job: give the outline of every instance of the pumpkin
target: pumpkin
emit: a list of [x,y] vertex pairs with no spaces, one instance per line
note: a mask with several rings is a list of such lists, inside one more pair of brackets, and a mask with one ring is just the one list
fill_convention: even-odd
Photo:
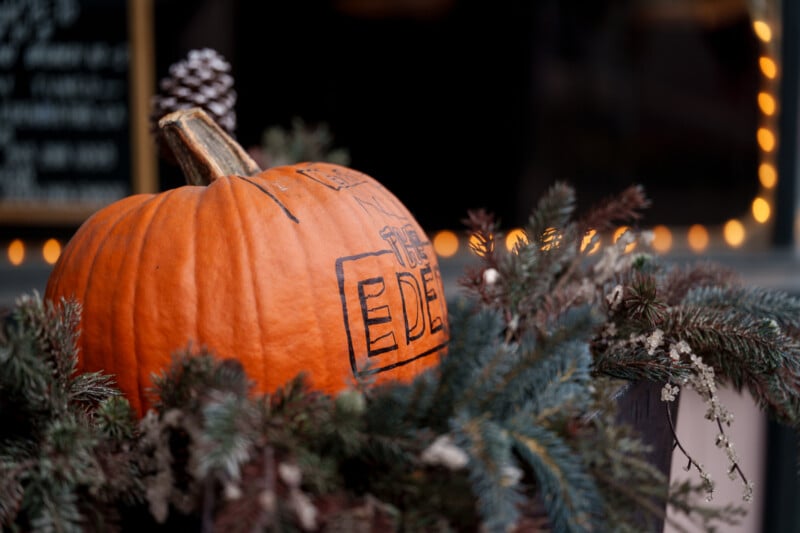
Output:
[[141,417],[151,406],[152,377],[166,370],[174,355],[190,346],[206,348],[217,357],[238,359],[258,392],[270,392],[304,371],[312,388],[328,393],[340,391],[359,379],[406,381],[438,363],[446,351],[448,339],[447,308],[440,271],[431,243],[409,210],[386,188],[367,174],[342,166],[314,161],[261,170],[241,147],[200,109],[177,111],[161,119],[160,126],[190,184],[155,194],[136,194],[114,202],[90,216],[73,235],[49,276],[44,297],[55,302],[74,297],[81,305],[78,370],[110,373]]

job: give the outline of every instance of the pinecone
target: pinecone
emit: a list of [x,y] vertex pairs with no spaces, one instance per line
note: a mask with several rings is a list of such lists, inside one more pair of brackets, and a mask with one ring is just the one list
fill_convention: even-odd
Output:
[[190,51],[185,59],[172,65],[169,69],[169,75],[159,82],[159,92],[152,97],[151,102],[150,129],[161,156],[169,162],[175,164],[176,160],[167,144],[161,136],[158,126],[159,119],[165,115],[176,110],[194,107],[200,107],[224,129],[229,135],[234,136],[236,124],[235,106],[237,95],[233,87],[234,81],[230,73],[231,67],[222,55],[209,47]]

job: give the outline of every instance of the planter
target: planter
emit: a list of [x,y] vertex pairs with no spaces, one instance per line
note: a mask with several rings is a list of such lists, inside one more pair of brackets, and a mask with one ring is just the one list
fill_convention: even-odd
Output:
[[[669,480],[674,444],[674,439],[667,415],[667,407],[671,412],[673,421],[677,423],[678,405],[678,399],[667,404],[661,400],[661,392],[662,384],[650,381],[630,382],[620,393],[618,400],[618,422],[632,426],[638,432],[641,440],[651,447],[648,457],[651,464],[662,472]],[[638,521],[641,528],[652,527],[653,532],[659,533],[663,530],[664,520],[653,521],[652,516],[646,519],[643,515]]]

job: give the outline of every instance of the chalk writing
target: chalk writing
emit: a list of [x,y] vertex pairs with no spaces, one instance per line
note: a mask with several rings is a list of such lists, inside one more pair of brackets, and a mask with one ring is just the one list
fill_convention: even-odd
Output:
[[428,261],[428,256],[426,250],[426,244],[422,242],[418,233],[410,223],[401,228],[391,226],[387,226],[382,229],[380,233],[381,237],[388,243],[395,254],[398,262],[402,267],[415,268],[420,264]]
[[348,189],[362,184],[368,181],[366,175],[358,171],[345,167],[330,165],[323,165],[311,164],[304,168],[296,170],[298,173],[324,186],[335,190]]
[[446,313],[444,295],[439,293],[441,273],[428,262],[420,262],[419,258],[433,252],[416,252],[413,267],[409,255],[403,255],[407,262],[400,264],[396,250],[389,249],[341,258],[335,263],[342,302],[351,366],[356,377],[386,371],[441,351],[445,348],[442,335],[436,335],[444,330]]
[[405,209],[397,199],[386,194],[385,190],[376,185],[375,188],[375,194],[368,196],[369,190],[359,191],[359,194],[354,194],[354,200],[364,211],[380,219],[388,217],[400,220],[406,220],[409,218]]
[[107,203],[131,193],[130,146],[128,96],[129,45],[127,39],[126,0],[100,2],[77,0],[4,0],[0,5],[0,206],[18,201],[49,202],[75,201]]

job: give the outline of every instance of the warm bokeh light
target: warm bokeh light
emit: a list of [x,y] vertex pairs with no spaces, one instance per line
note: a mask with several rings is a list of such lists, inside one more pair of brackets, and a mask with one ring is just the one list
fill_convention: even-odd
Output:
[[[616,243],[619,239],[625,232],[629,230],[629,226],[619,226],[615,231],[612,238],[612,242]],[[624,252],[627,253],[633,250],[636,246],[636,242],[630,242],[625,248]]]
[[[475,255],[481,256],[483,251],[486,247],[487,243],[482,243],[481,242],[477,234],[471,233],[469,239],[469,248],[471,252],[477,254]],[[494,248],[494,242],[491,242],[487,244],[493,251]]]
[[769,116],[773,115],[776,109],[776,102],[772,95],[766,92],[760,92],[757,98],[759,107],[764,114]]
[[770,79],[774,79],[777,75],[777,66],[774,60],[765,56],[759,57],[759,65],[764,76]]
[[9,260],[12,265],[16,266],[20,265],[24,261],[25,253],[25,247],[23,242],[19,239],[14,239],[9,245],[7,251],[7,255]]
[[448,230],[444,230],[439,232],[434,236],[433,243],[434,249],[438,256],[446,258],[451,257],[457,253],[459,246],[459,241],[457,235],[452,231]]
[[687,240],[691,249],[696,252],[702,252],[708,247],[709,241],[709,236],[708,231],[703,225],[695,224],[690,226],[687,233]]
[[753,28],[756,35],[761,41],[765,42],[769,42],[772,38],[772,31],[768,23],[764,21],[760,20],[755,20],[753,23]]
[[759,167],[759,179],[762,186],[767,189],[772,189],[777,183],[777,173],[775,168],[772,164],[766,163],[762,163]]
[[663,225],[658,225],[652,228],[653,234],[653,239],[652,246],[655,251],[662,253],[666,253],[671,249],[673,240],[672,233],[668,227]]
[[731,219],[723,226],[723,237],[727,244],[732,247],[739,247],[744,242],[746,234],[744,226],[739,220]]
[[51,238],[46,241],[43,246],[42,250],[42,254],[45,261],[49,264],[54,264],[58,259],[61,253],[61,245],[57,239]]
[[509,231],[505,239],[505,246],[508,251],[514,251],[518,241],[522,241],[526,245],[528,242],[527,236],[523,229],[516,228]]
[[761,197],[756,197],[752,203],[752,213],[755,220],[760,223],[764,223],[768,221],[770,217],[771,213],[771,207],[768,201]]
[[555,228],[551,227],[546,229],[542,235],[542,243],[541,250],[546,251],[557,247],[561,244],[562,234]]
[[[597,234],[597,231],[593,229],[589,229],[583,237],[580,249],[582,252],[586,251],[587,255],[591,255],[595,253],[599,250],[600,244],[600,239],[599,237],[595,239],[594,243],[592,243],[592,239],[594,239]],[[587,252],[587,247],[591,245],[593,246]]]
[[757,130],[757,137],[758,143],[762,150],[766,152],[771,152],[775,147],[776,142],[774,134],[771,130],[762,127]]

